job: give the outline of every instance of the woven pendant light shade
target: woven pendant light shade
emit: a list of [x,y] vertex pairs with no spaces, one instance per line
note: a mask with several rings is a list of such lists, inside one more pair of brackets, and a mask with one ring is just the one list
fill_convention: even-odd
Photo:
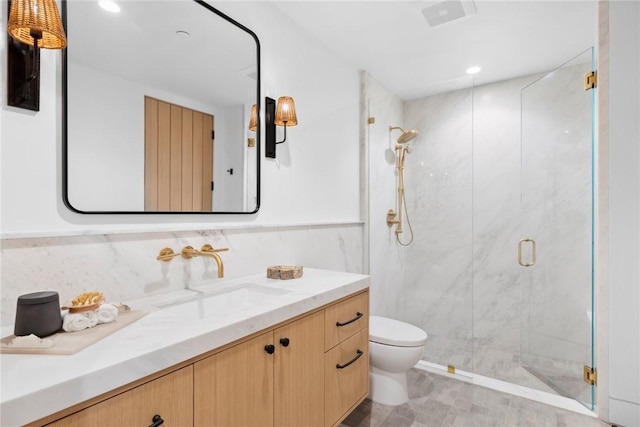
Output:
[[21,42],[32,46],[35,44],[34,39],[38,39],[37,44],[38,48],[61,49],[66,46],[66,37],[55,0],[12,0],[11,5],[8,23],[8,32],[11,37]]
[[285,122],[288,127],[298,125],[294,101],[292,97],[287,96],[283,96],[278,99],[274,123],[279,126],[285,126]]

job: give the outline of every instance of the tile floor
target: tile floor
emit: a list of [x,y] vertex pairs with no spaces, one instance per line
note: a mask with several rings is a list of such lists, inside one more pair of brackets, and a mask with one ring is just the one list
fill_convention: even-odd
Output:
[[542,404],[537,402],[503,393],[440,375],[413,369],[409,373],[409,381],[410,401],[406,404],[395,407],[374,403],[367,399],[342,423],[340,427],[428,427],[437,426],[470,427],[499,426],[538,427],[601,427],[609,424],[588,416]]

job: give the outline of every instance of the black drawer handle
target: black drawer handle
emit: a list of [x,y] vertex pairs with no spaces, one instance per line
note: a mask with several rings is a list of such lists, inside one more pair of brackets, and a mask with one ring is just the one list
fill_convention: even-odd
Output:
[[280,341],[279,341],[282,346],[287,347],[290,343],[290,342],[289,338],[288,338],[284,337],[286,338],[281,338]]
[[357,360],[363,355],[363,351],[358,349],[357,351],[357,355],[352,359],[343,365],[337,364],[336,367],[338,369],[343,369],[347,367],[353,363]]
[[275,346],[271,344],[264,346],[265,351],[269,354],[273,354],[275,351]]
[[163,424],[164,422],[164,420],[160,417],[162,416],[155,414],[152,419],[153,424],[152,424],[148,427],[157,427]]
[[359,312],[357,312],[356,317],[350,320],[343,323],[339,322],[336,322],[336,326],[339,327],[341,327],[347,325],[356,321],[362,317],[363,315],[363,313]]

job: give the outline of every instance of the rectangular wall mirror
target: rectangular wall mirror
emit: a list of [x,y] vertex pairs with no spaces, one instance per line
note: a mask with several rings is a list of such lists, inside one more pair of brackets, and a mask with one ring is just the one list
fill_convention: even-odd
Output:
[[260,51],[258,38],[252,31],[201,0],[169,0],[115,1],[118,11],[106,11],[94,0],[62,2],[62,15],[69,43],[63,55],[63,197],[67,208],[80,213],[209,213],[213,214],[256,213],[260,199],[260,127],[249,129],[250,116],[253,104],[260,112]]

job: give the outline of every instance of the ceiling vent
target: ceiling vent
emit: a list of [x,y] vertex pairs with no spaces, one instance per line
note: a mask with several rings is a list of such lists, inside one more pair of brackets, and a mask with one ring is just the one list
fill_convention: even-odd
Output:
[[431,4],[421,10],[430,27],[436,27],[477,13],[475,5],[473,1],[447,0],[446,1],[434,2],[421,2],[422,5]]

